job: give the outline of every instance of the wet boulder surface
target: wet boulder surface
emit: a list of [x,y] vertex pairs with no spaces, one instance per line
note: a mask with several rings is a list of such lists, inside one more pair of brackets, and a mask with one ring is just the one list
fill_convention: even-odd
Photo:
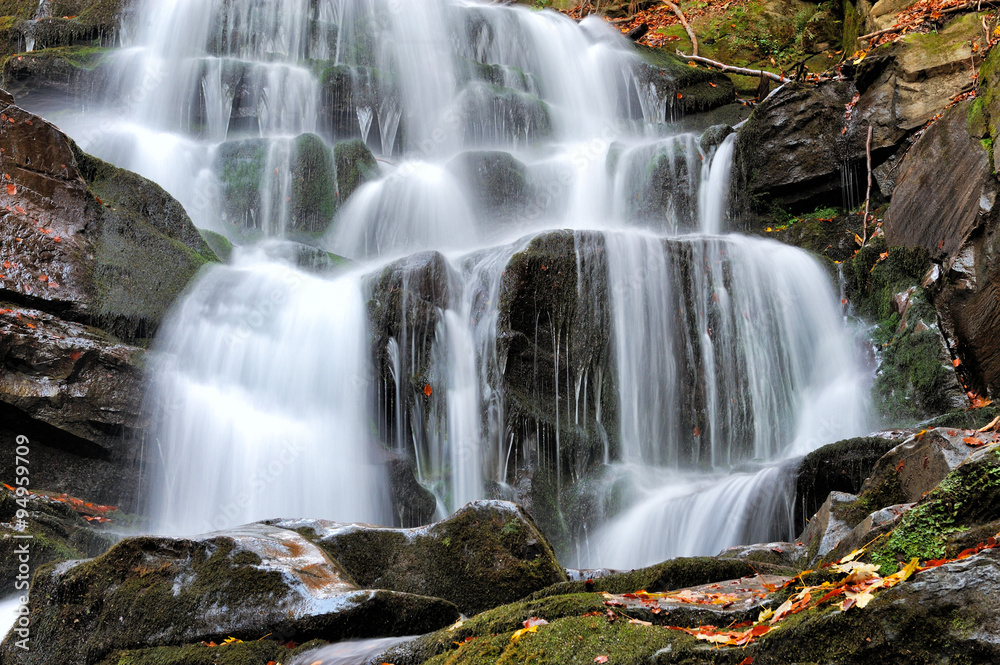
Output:
[[422,595],[363,589],[317,546],[295,532],[259,524],[189,539],[150,537],[127,538],[97,559],[52,564],[37,571],[32,588],[32,639],[41,647],[23,654],[9,638],[0,652],[4,662],[88,664],[99,662],[113,651],[224,640],[228,637],[250,641],[269,635],[302,642],[318,637],[329,640],[423,633],[455,622],[459,610],[450,602]]
[[365,587],[431,595],[455,603],[463,613],[472,614],[519,599],[548,586],[566,580],[566,574],[556,559],[550,544],[527,513],[516,504],[496,501],[474,501],[443,521],[412,529],[394,529],[361,525],[346,525],[315,520],[292,520],[275,522],[278,527],[297,529],[338,561],[357,583]]
[[18,107],[9,94],[0,101],[0,246],[3,256],[0,283],[0,356],[4,369],[0,376],[0,410],[5,415],[0,431],[6,455],[0,469],[12,474],[14,436],[23,434],[35,439],[35,459],[47,461],[31,478],[37,488],[86,496],[90,500],[116,505],[134,502],[140,453],[136,439],[146,426],[141,410],[146,347],[169,308],[202,266],[217,259],[181,206],[158,185],[84,153],[54,125]]

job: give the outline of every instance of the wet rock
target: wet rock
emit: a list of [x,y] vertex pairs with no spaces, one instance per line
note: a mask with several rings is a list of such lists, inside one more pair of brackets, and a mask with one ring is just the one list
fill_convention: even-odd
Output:
[[[295,237],[314,237],[324,232],[333,218],[339,205],[334,151],[316,134],[303,134],[293,139],[250,139],[223,143],[216,154],[215,167],[222,185],[222,218],[238,233],[284,232]],[[345,164],[345,174],[350,172]]]
[[800,463],[796,478],[796,501],[794,526],[797,532],[804,530],[808,519],[822,507],[831,493],[835,492],[851,494],[857,494],[881,458],[905,439],[905,432],[889,432],[884,436],[877,436],[849,439],[824,446],[805,456]]
[[144,350],[119,342],[102,330],[61,319],[43,311],[0,302],[0,357],[7,370],[0,375],[0,401],[18,411],[22,416],[50,425],[62,434],[58,439],[47,432],[39,439],[38,444],[64,448],[76,455],[108,459],[114,457],[125,463],[127,442],[142,430],[141,402],[144,389]]
[[649,122],[666,122],[717,109],[733,102],[736,96],[733,82],[725,74],[706,68],[692,68],[666,50],[638,45],[636,51],[640,59],[633,69],[634,87],[630,89],[629,109],[633,118],[642,119],[644,115]]
[[97,89],[109,73],[110,49],[91,46],[68,46],[59,48],[52,48],[7,58],[0,73],[0,83],[18,98],[23,105],[37,101],[42,101],[53,95],[66,98],[82,97],[87,98]]
[[[931,266],[925,248],[888,247],[884,238],[879,237],[865,246],[843,265],[846,293],[859,315],[877,323],[871,334],[879,364],[873,391],[875,406],[888,425],[908,424],[970,406],[956,372],[949,347],[935,310],[929,301],[929,291],[919,287]],[[905,302],[905,319],[894,309],[893,300]],[[918,287],[907,296],[896,297],[907,292],[914,286]]]
[[565,572],[559,565],[548,542],[529,516],[518,506],[506,502],[474,501],[443,521],[416,529],[393,529],[362,525],[347,525],[317,520],[290,520],[275,522],[277,526],[298,531],[306,535],[340,563],[358,584],[365,587],[432,595],[455,603],[463,613],[471,614],[522,598],[535,591],[566,579]]
[[383,440],[394,443],[397,451],[410,454],[411,446],[402,442],[424,441],[427,421],[425,388],[445,379],[432,374],[432,356],[437,328],[452,295],[450,266],[444,256],[436,252],[422,252],[391,263],[374,276],[369,284],[370,293],[368,307],[372,354],[377,378],[380,383],[378,413],[384,414],[380,427]]
[[[16,516],[21,507],[16,501],[15,493],[5,488],[0,488],[0,538],[9,553],[0,563],[0,582],[13,591],[17,581],[19,558],[13,554],[15,547],[24,543],[25,536],[29,537],[30,567],[32,571],[49,562],[94,557],[105,552],[121,538],[115,531],[120,525],[106,527],[100,523],[87,521],[61,497],[52,498],[41,494],[29,494],[22,498],[27,514],[19,520]],[[117,522],[121,512],[115,511],[105,513],[93,510],[90,517],[99,517]],[[21,574],[20,582],[30,581],[30,575]],[[20,529],[15,525],[22,520],[26,528]]]
[[408,528],[415,527],[430,523],[433,519],[437,508],[437,500],[435,496],[418,482],[416,478],[416,467],[414,463],[409,457],[398,454],[388,461],[390,484],[393,504],[399,524],[403,527]]
[[[888,570],[894,569],[898,562],[908,561],[914,556],[923,560],[944,558],[948,553],[948,544],[954,541],[955,535],[972,530],[979,526],[988,524],[992,527],[1000,518],[1000,444],[992,444],[978,449],[957,466],[931,491],[920,498],[916,505],[904,514],[888,538],[878,546],[871,556],[873,562],[881,564]],[[982,437],[985,442],[993,439],[989,434]],[[975,542],[964,545],[974,546]]]
[[853,525],[848,524],[838,517],[838,507],[852,503],[858,498],[854,495],[838,492],[831,492],[827,499],[816,514],[811,519],[807,528],[800,536],[798,540],[806,546],[808,556],[807,561],[812,562],[823,556],[835,548],[851,531]]
[[491,219],[506,219],[524,216],[529,203],[530,191],[526,166],[507,152],[497,151],[473,151],[462,153],[449,162],[448,167],[457,177],[464,182],[473,194],[473,200],[481,211]]
[[[611,373],[603,370],[612,355],[610,313],[607,304],[607,272],[602,235],[564,231],[540,235],[509,259],[500,282],[497,334],[506,420],[514,436],[507,483],[522,489],[515,499],[524,503],[559,549],[582,528],[591,502],[582,494],[565,518],[558,502],[558,493],[570,484],[570,473],[558,469],[575,469],[577,480],[602,463],[606,448],[614,445],[615,432],[606,430],[603,423],[616,422],[616,402]],[[568,395],[578,395],[584,408],[575,419],[572,410],[562,405]],[[586,395],[575,392],[587,375]],[[563,358],[574,358],[572,363],[562,365]],[[559,443],[556,447],[555,432],[559,431]]]
[[14,96],[4,89],[0,88],[0,106],[5,106],[12,105],[16,102]]
[[[58,662],[83,665],[96,663],[113,650],[194,643],[204,640],[220,641],[230,636],[251,641],[270,634],[301,642],[320,636],[333,640],[429,632],[453,622],[459,615],[454,605],[440,599],[389,591],[360,589],[341,567],[316,546],[294,532],[259,524],[191,539],[144,537],[126,539],[97,559],[45,567],[37,572],[31,592],[31,637],[46,646],[18,656],[18,661],[25,664]],[[0,652],[6,661],[15,657],[15,646],[8,640]]]
[[[884,219],[883,227],[888,244],[909,247],[923,247],[934,260],[945,260],[956,255],[992,208],[997,192],[997,182],[992,173],[989,157],[977,138],[971,136],[967,127],[971,103],[964,102],[955,106],[929,128],[914,145],[903,160],[892,200]],[[942,170],[940,164],[949,164],[949,168]]]
[[875,511],[860,521],[847,535],[842,538],[836,546],[821,556],[818,560],[824,563],[836,562],[855,551],[865,547],[893,529],[906,511],[913,507],[913,503],[905,503],[885,507]]
[[143,352],[139,346],[155,331],[169,306],[203,264],[216,259],[178,203],[157,185],[84,154],[52,124],[7,103],[2,108],[0,168],[0,241],[4,262],[0,292],[1,354],[5,368],[0,385],[4,423],[0,430],[4,447],[12,446],[17,433],[37,437],[36,453],[47,462],[32,480],[51,490],[66,491],[106,503],[118,503],[134,492],[138,458],[133,436],[145,427],[138,410],[143,393]]
[[877,463],[871,474],[862,487],[862,492],[885,492],[882,488],[896,486],[898,503],[915,502],[938,485],[948,474],[971,455],[975,448],[962,441],[970,435],[967,431],[943,428],[938,428],[914,435],[885,454]]
[[797,567],[807,551],[802,544],[787,542],[773,542],[769,543],[736,546],[725,549],[717,557],[721,559],[736,559],[750,563],[754,565],[765,564],[772,566],[776,569],[784,568],[793,569]]
[[357,188],[364,184],[381,176],[381,171],[375,158],[372,153],[362,141],[356,140],[338,142],[333,148],[337,182],[338,197],[341,202],[346,201]]
[[631,571],[611,574],[596,579],[567,582],[553,585],[532,595],[536,599],[587,592],[604,592],[616,594],[632,593],[641,589],[651,592],[665,592],[693,586],[712,584],[731,579],[753,575],[755,570],[777,574],[787,573],[792,567],[778,566],[765,562],[752,563],[749,559],[726,556],[722,557],[685,557],[668,560],[656,565]]
[[514,147],[527,144],[549,136],[552,131],[551,120],[547,103],[528,93],[483,83],[474,82],[467,85],[457,98],[458,116],[464,119],[463,134],[465,144],[477,146],[491,144]]

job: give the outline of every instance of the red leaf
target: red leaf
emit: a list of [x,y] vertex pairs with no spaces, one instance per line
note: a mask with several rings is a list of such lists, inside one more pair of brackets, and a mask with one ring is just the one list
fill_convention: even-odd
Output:
[[902,471],[905,466],[905,460],[900,460],[896,467],[895,472],[898,474]]
[[423,391],[425,395],[425,396],[429,397],[431,396],[433,391],[430,385],[426,384]]
[[753,657],[747,657],[738,664],[740,665],[752,665],[753,661]]

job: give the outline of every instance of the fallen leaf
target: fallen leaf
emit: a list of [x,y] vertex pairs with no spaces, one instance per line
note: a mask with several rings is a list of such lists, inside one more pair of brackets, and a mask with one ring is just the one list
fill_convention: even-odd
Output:
[[425,395],[425,396],[429,397],[431,396],[433,391],[430,385],[426,384],[423,391]]
[[535,626],[547,625],[549,622],[543,618],[537,617],[531,617],[528,619],[521,623],[525,628],[529,628]]
[[15,196],[17,193],[17,188],[14,184],[10,184],[6,186],[6,191],[9,196]]
[[594,658],[593,662],[598,663],[606,663],[609,661],[609,657],[606,655],[600,655],[595,658]]
[[531,633],[536,633],[538,630],[538,626],[530,626],[532,627],[523,628],[518,630],[514,632],[511,638],[511,643],[516,642],[520,640],[524,635]]

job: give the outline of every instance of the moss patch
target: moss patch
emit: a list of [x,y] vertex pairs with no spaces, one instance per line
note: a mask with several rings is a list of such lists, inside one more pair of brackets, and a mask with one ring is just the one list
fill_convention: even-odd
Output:
[[381,172],[374,156],[361,139],[338,142],[334,147],[334,154],[337,188],[340,201],[344,201],[352,195],[362,184],[380,177]]
[[881,564],[886,572],[895,571],[898,563],[917,556],[920,560],[943,558],[946,554],[946,545],[950,534],[965,531],[976,525],[1000,519],[1000,450],[996,446],[978,452],[954,470],[929,494],[915,507],[904,515],[884,546],[872,555],[872,561]]
[[72,148],[80,171],[95,198],[90,203],[101,220],[99,234],[95,239],[95,265],[93,274],[94,306],[91,316],[99,326],[127,340],[150,337],[171,305],[203,265],[219,259],[202,237],[179,203],[155,183],[86,154],[73,143]]

